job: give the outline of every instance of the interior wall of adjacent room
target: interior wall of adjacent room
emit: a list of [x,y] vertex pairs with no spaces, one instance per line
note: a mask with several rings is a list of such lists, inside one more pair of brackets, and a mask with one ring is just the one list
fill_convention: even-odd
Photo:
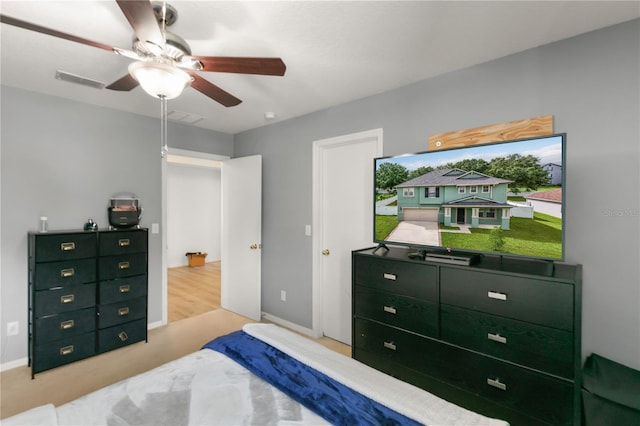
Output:
[[221,208],[220,168],[216,168],[169,163],[167,165],[167,267],[173,267],[184,266],[188,264],[187,252],[204,252],[208,254],[206,258],[207,262],[220,260],[221,244]]

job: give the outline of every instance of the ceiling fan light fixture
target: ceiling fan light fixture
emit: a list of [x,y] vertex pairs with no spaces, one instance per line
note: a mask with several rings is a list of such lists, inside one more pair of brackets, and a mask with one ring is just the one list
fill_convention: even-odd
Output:
[[171,65],[153,61],[144,62],[140,61],[131,63],[128,68],[129,72],[138,82],[145,92],[154,97],[160,98],[171,99],[178,97],[186,87],[190,85],[193,79],[188,73],[176,67]]

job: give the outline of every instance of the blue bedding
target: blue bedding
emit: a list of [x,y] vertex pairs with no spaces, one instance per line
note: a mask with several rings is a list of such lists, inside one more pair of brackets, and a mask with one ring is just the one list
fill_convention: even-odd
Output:
[[421,424],[371,399],[291,357],[283,352],[242,331],[237,331],[209,342],[203,347],[220,352],[232,359],[256,375],[274,386],[290,397],[335,425],[418,425]]

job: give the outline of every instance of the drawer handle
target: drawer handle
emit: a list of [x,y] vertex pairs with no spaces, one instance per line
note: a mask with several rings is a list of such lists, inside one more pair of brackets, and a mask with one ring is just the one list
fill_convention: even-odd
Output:
[[75,298],[74,294],[70,294],[72,295],[64,295],[60,297],[60,302],[63,304],[71,303],[74,302]]
[[384,273],[383,275],[384,279],[395,281],[396,281],[397,277],[395,274],[388,273]]
[[73,242],[63,242],[65,243],[61,243],[60,248],[63,251],[68,251],[75,250],[75,243]]
[[384,306],[383,308],[384,312],[386,312],[392,314],[396,314],[396,309],[394,307],[388,306]]
[[68,269],[64,269],[60,271],[60,276],[64,278],[66,278],[71,277],[75,275],[75,270],[74,268],[70,268]]
[[493,299],[505,301],[507,300],[507,294],[493,291],[488,291],[488,297]]
[[127,340],[128,340],[128,336],[126,332],[124,331],[123,331],[118,334],[119,339],[123,342]]
[[487,378],[487,384],[498,389],[505,391],[507,390],[507,385],[504,383],[500,382],[500,379],[496,378],[496,379]]
[[118,267],[120,270],[127,269],[130,267],[130,262],[126,261],[122,262],[120,262],[118,263]]
[[65,330],[67,330],[73,328],[75,324],[74,321],[75,320],[69,320],[60,323],[60,329]]
[[396,351],[396,345],[392,342],[384,342],[383,345],[385,348]]
[[129,246],[130,244],[130,240],[128,239],[121,239],[118,241],[118,245],[121,247]]
[[121,285],[119,288],[119,292],[122,293],[128,293],[130,290],[130,285]]
[[506,344],[507,342],[507,338],[502,336],[499,334],[488,333],[487,337],[488,339],[499,343]]
[[121,316],[125,316],[129,314],[129,307],[124,307],[126,308],[120,308],[118,311],[118,315]]
[[59,352],[61,356],[69,355],[73,353],[74,351],[74,346],[72,345],[68,345],[70,346],[67,346],[60,348]]

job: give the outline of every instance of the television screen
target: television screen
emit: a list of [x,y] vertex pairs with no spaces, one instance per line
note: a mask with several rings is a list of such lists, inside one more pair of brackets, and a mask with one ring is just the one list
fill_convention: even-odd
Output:
[[374,242],[386,245],[403,245],[438,252],[452,252],[491,253],[555,260],[564,260],[564,219],[565,133],[555,135],[375,159]]

